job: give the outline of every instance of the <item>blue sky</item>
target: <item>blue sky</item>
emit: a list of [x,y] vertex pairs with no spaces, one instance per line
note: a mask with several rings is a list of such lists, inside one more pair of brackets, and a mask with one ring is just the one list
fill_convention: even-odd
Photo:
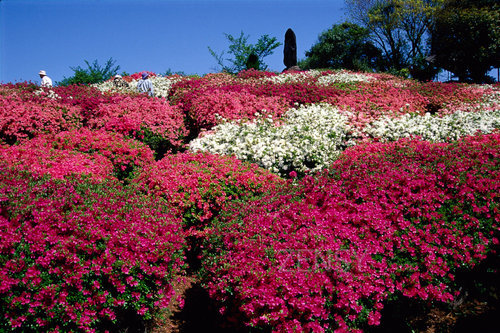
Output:
[[[300,60],[317,40],[320,33],[346,20],[343,0],[129,0],[0,0],[0,82],[39,81],[38,72],[43,68],[55,83],[74,74],[69,67],[85,66],[84,60],[97,60],[102,65],[112,56],[121,71],[132,73],[145,70],[162,73],[168,70],[201,75],[219,70],[216,61],[209,53],[208,45],[218,53],[228,49],[229,43],[223,33],[239,36],[241,31],[250,36],[248,42],[253,44],[265,33],[283,43],[286,30],[290,27],[295,32],[297,41],[297,55]],[[270,70],[277,71],[284,70],[282,45],[274,53],[264,59]]]

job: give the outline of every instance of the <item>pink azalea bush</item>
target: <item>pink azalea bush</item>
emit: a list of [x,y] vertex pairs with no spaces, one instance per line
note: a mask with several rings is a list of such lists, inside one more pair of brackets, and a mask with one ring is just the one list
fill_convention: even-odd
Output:
[[170,106],[166,100],[144,96],[130,96],[117,94],[111,97],[110,103],[100,104],[97,111],[98,116],[89,122],[90,127],[95,128],[103,128],[109,131],[115,131],[131,137],[136,138],[149,144],[154,148],[159,149],[158,145],[162,145],[165,150],[174,150],[183,147],[183,140],[187,133],[184,124],[184,120],[182,112],[176,106]]
[[267,96],[258,97],[255,95],[245,92],[236,92],[215,90],[211,92],[207,91],[203,94],[201,94],[191,101],[192,107],[189,111],[189,115],[196,123],[198,127],[205,129],[210,129],[223,120],[254,120],[258,114],[266,116],[270,115],[274,118],[279,118],[288,108],[287,104],[283,98]]
[[269,77],[277,76],[277,74],[272,72],[265,71],[261,71],[251,68],[251,69],[240,71],[236,76],[241,79],[259,79]]
[[0,165],[2,168],[9,167],[27,171],[38,177],[48,175],[56,179],[63,179],[73,175],[86,175],[97,181],[112,178],[113,172],[113,166],[112,162],[102,155],[91,155],[75,151],[67,150],[59,150],[46,145],[32,145],[28,140],[28,144],[23,144],[14,146],[0,145]]
[[142,74],[145,73],[149,74],[150,77],[155,77],[156,75],[156,73],[149,71],[140,71],[142,72],[137,72],[123,77],[124,80],[128,82],[130,82],[133,80],[138,80],[142,79]]
[[406,297],[432,301],[449,302],[458,294],[453,287],[454,273],[459,267],[472,267],[484,259],[500,235],[499,178],[500,133],[466,138],[453,144],[433,144],[428,142],[404,140],[389,144],[371,144],[348,149],[328,172],[293,182],[284,190],[260,199],[238,204],[223,214],[224,218],[215,222],[213,229],[206,231],[209,235],[203,260],[205,285],[211,296],[221,304],[221,311],[252,327],[271,328],[276,332],[358,331],[367,325],[379,325],[384,302],[391,297]]
[[82,119],[79,108],[67,105],[56,100],[48,99],[41,103],[24,99],[23,94],[16,91],[6,94],[0,93],[0,138],[6,142],[11,144],[23,139],[30,138],[42,133],[55,133],[65,130],[78,128],[82,126]]
[[481,101],[482,97],[491,91],[488,89],[474,88],[466,84],[431,82],[426,82],[428,83],[415,84],[411,87],[411,91],[416,94],[423,95],[426,99],[426,111],[433,113],[448,114],[452,113],[454,109],[464,104],[476,104]]
[[154,310],[168,306],[174,294],[172,283],[184,264],[182,257],[184,242],[179,220],[163,210],[155,198],[146,198],[124,188],[117,182],[93,183],[79,177],[63,180],[36,177],[32,174],[2,166],[0,177],[0,306],[2,310],[1,331],[67,332],[72,331],[93,332],[116,331],[125,314],[132,314],[145,320],[150,319]]
[[97,116],[96,113],[101,104],[110,103],[112,95],[108,94],[104,94],[97,89],[91,86],[73,85],[68,86],[57,86],[50,89],[58,96],[58,100],[65,104],[75,106],[80,108],[83,121],[85,125]]
[[202,153],[197,154],[188,152],[172,155],[167,155],[162,159],[145,167],[134,182],[151,195],[164,198],[168,206],[177,211],[178,215],[183,217],[186,227],[196,227],[205,226],[210,221],[231,201],[241,198],[250,197],[268,192],[283,182],[280,178],[266,170],[261,168],[254,164],[244,163],[233,157]]
[[113,165],[113,174],[120,180],[131,177],[139,169],[154,162],[154,154],[152,150],[143,143],[134,139],[127,138],[120,133],[106,131],[102,129],[96,130],[92,130],[85,128],[77,130],[61,132],[55,135],[46,135],[35,138],[24,144],[23,146],[35,149],[42,147],[50,147],[57,150],[65,150],[78,152],[93,156],[97,155],[102,156],[109,160]]

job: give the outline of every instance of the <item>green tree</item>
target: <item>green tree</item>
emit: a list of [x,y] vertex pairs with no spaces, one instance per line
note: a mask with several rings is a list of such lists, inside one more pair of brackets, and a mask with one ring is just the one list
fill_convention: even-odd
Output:
[[382,50],[385,63],[384,67],[386,71],[402,72],[407,71],[414,77],[418,79],[429,79],[437,73],[437,69],[430,61],[430,50],[428,40],[430,30],[436,10],[440,8],[443,0],[345,0],[348,14],[352,19],[368,29],[373,42]]
[[[232,73],[236,73],[247,68],[247,62],[251,54],[254,54],[258,59],[257,63],[259,71],[268,69],[263,60],[267,56],[272,54],[276,48],[281,45],[275,37],[269,37],[269,35],[264,35],[259,38],[256,44],[249,44],[248,41],[249,35],[245,36],[243,32],[241,32],[240,36],[236,37],[226,33],[225,35],[230,43],[228,53],[232,57],[224,59],[224,50],[219,55],[210,47],[208,47],[210,53],[216,60],[222,71]],[[228,66],[224,63],[228,61]]]
[[369,30],[353,23],[345,22],[341,24],[334,25],[329,29],[321,33],[316,44],[313,45],[310,50],[305,53],[306,58],[299,63],[299,67],[305,69],[320,68],[347,69],[361,71],[370,71],[378,69],[381,55],[381,51],[370,42],[370,34]]
[[447,0],[441,10],[437,11],[435,22],[432,31],[432,51],[436,57],[436,63],[443,68],[453,73],[463,82],[475,82],[480,83],[492,81],[494,79],[487,76],[487,72],[493,68],[500,66],[500,3],[496,0]]
[[70,68],[74,72],[73,76],[66,78],[65,76],[58,84],[62,86],[66,86],[74,84],[80,84],[87,85],[102,82],[109,79],[118,73],[120,67],[119,65],[115,66],[116,61],[111,58],[109,58],[104,66],[99,65],[98,61],[94,60],[92,64],[85,60],[84,61],[86,64],[87,68],[83,68],[80,66]]

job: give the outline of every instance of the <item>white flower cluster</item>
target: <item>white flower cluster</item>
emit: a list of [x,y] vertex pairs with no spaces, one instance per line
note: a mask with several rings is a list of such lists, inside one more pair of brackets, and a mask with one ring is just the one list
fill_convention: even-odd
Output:
[[395,119],[384,117],[367,126],[364,130],[367,134],[381,139],[381,141],[394,141],[404,137],[419,136],[423,139],[435,142],[445,142],[458,139],[463,136],[473,135],[479,132],[486,134],[500,128],[500,108],[492,111],[487,111],[469,112],[457,111],[453,114],[442,116],[431,116],[428,112],[423,116],[412,114],[406,114],[399,118]]
[[484,95],[484,101],[483,103],[487,105],[487,106],[499,108],[500,106],[500,87],[496,87],[491,85],[480,85],[477,87],[484,89],[488,89],[489,93]]
[[317,70],[308,70],[310,71],[294,72],[286,72],[275,76],[267,77],[261,79],[265,81],[270,81],[276,84],[293,83],[300,82],[305,80],[309,78],[313,78],[317,77],[321,75],[321,71]]
[[360,73],[354,73],[343,70],[336,73],[322,76],[318,77],[317,84],[322,85],[331,85],[335,83],[340,83],[361,82],[370,82],[376,80],[375,77],[368,75]]
[[[170,90],[173,84],[182,80],[183,78],[180,76],[172,76],[168,77],[158,76],[151,76],[150,79],[153,85],[154,89],[154,95],[157,97],[163,97],[167,98]],[[92,86],[96,87],[99,91],[111,91],[124,93],[133,92],[137,92],[137,86],[138,80],[133,80],[130,82],[128,82],[129,86],[128,88],[120,88],[114,87],[113,80],[109,80]]]
[[345,148],[355,144],[348,123],[348,118],[332,105],[326,104],[318,104],[289,109],[281,119],[279,124],[275,124],[271,118],[259,118],[255,121],[242,123],[230,122],[224,123],[214,127],[212,132],[192,141],[190,145],[190,151],[204,151],[226,155],[235,155],[238,159],[253,162],[273,172],[285,175],[293,170],[298,172],[313,171],[325,168],[334,161]]

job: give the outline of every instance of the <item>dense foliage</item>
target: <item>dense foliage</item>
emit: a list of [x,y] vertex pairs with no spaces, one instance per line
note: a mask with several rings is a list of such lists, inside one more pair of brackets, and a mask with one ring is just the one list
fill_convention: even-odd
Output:
[[438,70],[434,64],[430,61],[431,55],[427,40],[434,17],[435,11],[440,8],[443,0],[345,0],[347,11],[352,20],[370,31],[370,38],[381,51],[383,61],[381,65],[384,70],[406,76],[411,74],[413,78],[425,81],[431,80]]
[[58,82],[58,85],[64,86],[75,85],[87,85],[102,82],[109,79],[118,73],[120,66],[116,65],[115,67],[116,61],[111,58],[109,58],[104,66],[101,66],[98,62],[98,60],[94,60],[91,64],[86,60],[84,61],[87,67],[88,68],[83,68],[80,66],[74,67],[70,67],[73,72],[73,76],[69,77],[65,77],[62,81]]
[[305,54],[306,58],[299,64],[301,68],[306,69],[324,68],[341,69],[345,69],[357,71],[371,71],[378,70],[381,65],[381,51],[369,40],[369,30],[353,23],[345,22],[341,24],[334,25],[329,29],[321,33],[317,41]]
[[500,67],[500,5],[498,1],[492,0],[446,0],[443,7],[437,12],[435,21],[432,31],[432,51],[436,56],[437,65],[455,74],[463,82],[485,82],[492,81],[486,74],[493,67]]
[[[231,58],[224,58],[225,51],[222,51],[220,55],[215,52],[212,48],[208,47],[210,54],[216,59],[221,71],[232,73],[237,73],[243,70],[252,68],[259,70],[266,70],[268,65],[265,65],[264,58],[272,54],[276,48],[282,44],[277,41],[276,37],[271,37],[268,35],[263,35],[257,40],[256,44],[249,44],[248,41],[249,36],[244,34],[242,30],[240,34],[238,37],[225,33],[225,36],[230,43],[228,52],[227,53],[231,55]],[[227,60],[230,65],[225,65]]]

